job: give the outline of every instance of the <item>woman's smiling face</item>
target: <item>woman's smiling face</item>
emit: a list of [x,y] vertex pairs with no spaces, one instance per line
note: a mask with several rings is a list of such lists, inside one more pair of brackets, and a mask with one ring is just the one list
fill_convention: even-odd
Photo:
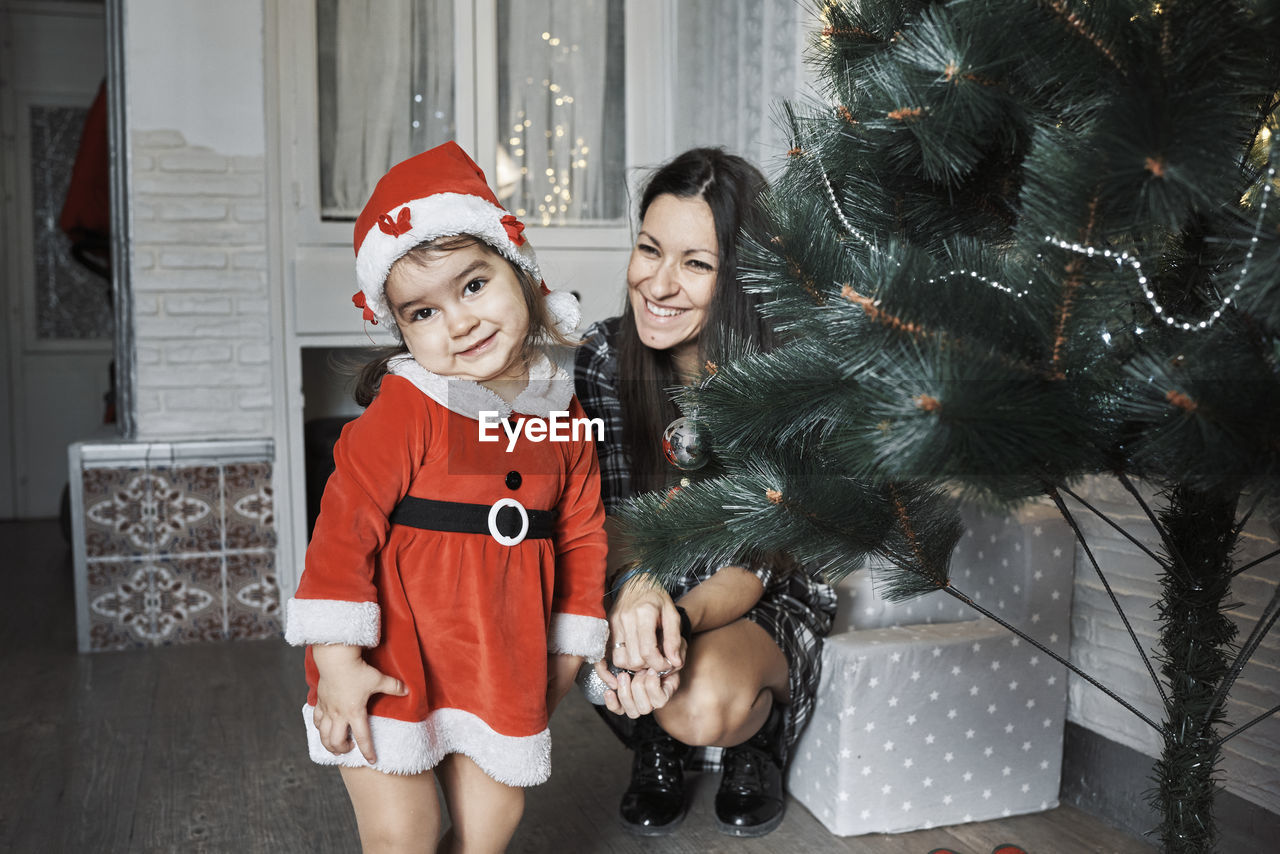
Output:
[[714,294],[719,263],[718,243],[711,208],[701,197],[656,196],[648,207],[630,259],[627,274],[628,294],[641,342],[654,349],[670,351],[677,362],[686,368],[696,364],[697,341],[706,321],[708,308]]

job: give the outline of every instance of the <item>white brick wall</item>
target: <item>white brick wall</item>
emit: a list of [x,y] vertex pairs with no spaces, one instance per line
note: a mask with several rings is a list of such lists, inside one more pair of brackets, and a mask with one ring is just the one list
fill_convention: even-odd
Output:
[[[1158,723],[1164,718],[1157,692],[1109,598],[1083,551],[1077,548],[1072,627],[1071,659]],[[1093,550],[1138,637],[1150,655],[1159,638],[1154,603],[1160,591],[1154,563],[1122,535],[1067,498]],[[1280,812],[1280,719],[1272,717],[1224,745],[1221,779],[1229,790],[1274,812]],[[1155,757],[1163,749],[1158,734],[1132,714],[1074,675],[1069,684],[1068,720]],[[1244,723],[1280,702],[1280,636],[1273,633],[1255,654],[1234,687],[1228,709],[1229,728]],[[1128,493],[1113,479],[1096,479],[1084,484],[1080,493],[1159,555],[1153,527]],[[1240,605],[1230,613],[1239,627],[1238,642],[1244,642],[1275,588],[1280,559],[1275,559],[1235,578],[1229,600]],[[1265,521],[1255,518],[1244,531],[1236,561],[1239,566],[1276,548],[1276,536]],[[1147,489],[1143,494],[1150,507],[1158,499]]]
[[258,437],[272,434],[272,406],[269,305],[265,229],[266,210],[264,162],[262,157],[229,156],[188,144],[181,133],[171,130],[139,130],[132,133],[133,286],[137,348],[137,419],[139,438],[209,438]]

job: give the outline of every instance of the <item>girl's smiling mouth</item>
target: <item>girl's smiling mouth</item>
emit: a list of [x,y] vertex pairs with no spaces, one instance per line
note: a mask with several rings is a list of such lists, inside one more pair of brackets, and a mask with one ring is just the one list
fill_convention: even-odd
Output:
[[461,351],[457,354],[460,357],[469,357],[478,355],[484,352],[493,343],[496,338],[497,333],[496,331],[465,350]]

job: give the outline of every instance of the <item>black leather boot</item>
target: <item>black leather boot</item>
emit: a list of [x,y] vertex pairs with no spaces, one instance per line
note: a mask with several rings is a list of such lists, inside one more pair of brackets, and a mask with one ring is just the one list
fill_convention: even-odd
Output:
[[719,831],[730,835],[744,837],[758,837],[769,833],[781,823],[785,809],[785,795],[783,782],[785,761],[784,724],[782,710],[775,705],[761,730],[741,745],[724,749],[722,757],[723,776],[715,798],[715,812]]
[[621,801],[620,817],[625,830],[639,836],[661,836],[672,832],[683,820],[686,810],[683,775],[683,762],[690,748],[664,733],[650,714],[637,719],[634,733],[632,774],[630,784]]

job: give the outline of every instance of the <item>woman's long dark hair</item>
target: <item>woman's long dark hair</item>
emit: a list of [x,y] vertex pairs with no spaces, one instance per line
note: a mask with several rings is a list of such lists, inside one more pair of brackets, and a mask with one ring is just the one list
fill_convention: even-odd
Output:
[[[775,341],[771,328],[757,309],[761,298],[745,292],[738,280],[737,247],[739,233],[759,223],[758,196],[767,184],[763,174],[746,160],[717,148],[695,148],[683,153],[653,172],[643,190],[638,211],[641,223],[652,202],[661,195],[703,199],[712,211],[718,247],[718,269],[714,291],[698,341],[698,363],[722,359],[728,341],[749,343],[761,350],[769,350]],[[623,414],[623,441],[630,457],[633,488],[640,492],[664,488],[674,471],[661,452],[661,433],[679,414],[668,391],[682,382],[669,351],[655,350],[642,343],[638,335],[629,297],[622,317],[618,346],[619,395]]]

